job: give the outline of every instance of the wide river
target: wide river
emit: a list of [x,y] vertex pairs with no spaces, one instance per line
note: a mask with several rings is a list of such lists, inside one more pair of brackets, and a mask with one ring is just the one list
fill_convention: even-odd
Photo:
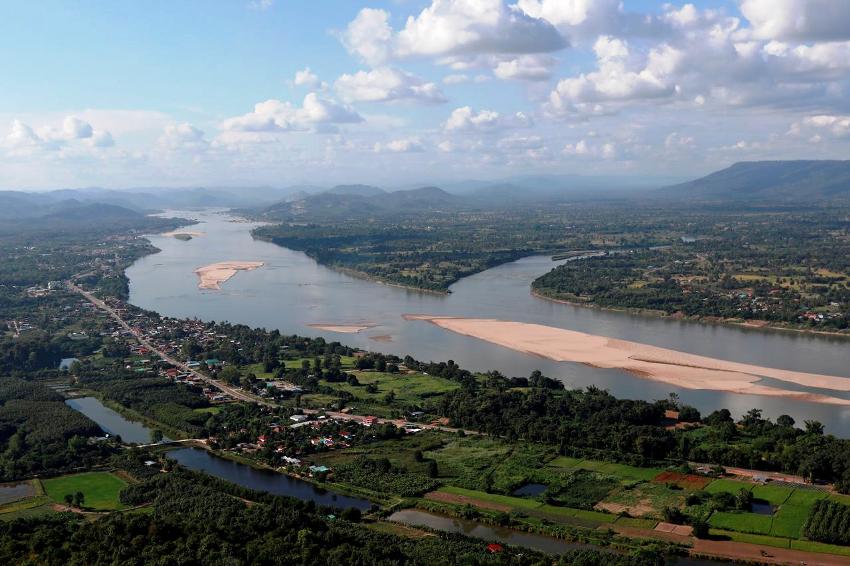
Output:
[[[449,296],[421,293],[354,278],[321,266],[302,253],[253,239],[249,233],[255,224],[242,222],[222,211],[171,211],[167,214],[200,221],[186,230],[204,232],[188,242],[154,234],[149,240],[162,251],[138,260],[128,270],[131,303],[170,316],[242,323],[292,334],[320,336],[350,345],[427,360],[441,361],[452,359],[464,367],[476,370],[498,369],[507,375],[526,376],[536,368],[573,388],[594,384],[624,398],[659,399],[673,392],[704,412],[725,406],[737,416],[754,407],[762,408],[766,416],[791,415],[801,426],[804,419],[820,419],[834,435],[850,436],[850,408],[768,397],[681,389],[639,378],[622,371],[591,368],[579,364],[553,362],[443,330],[426,322],[403,320],[402,314],[419,313],[531,322],[632,341],[707,356],[777,368],[850,377],[850,340],[790,332],[770,331],[671,320],[560,304],[531,296],[529,283],[558,264],[545,256],[530,257],[473,275],[453,285]],[[263,261],[263,268],[237,274],[217,291],[199,290],[195,268],[226,260]],[[310,324],[362,324],[375,325],[357,334],[333,333],[314,329]],[[781,383],[783,387],[850,398],[847,394]]]

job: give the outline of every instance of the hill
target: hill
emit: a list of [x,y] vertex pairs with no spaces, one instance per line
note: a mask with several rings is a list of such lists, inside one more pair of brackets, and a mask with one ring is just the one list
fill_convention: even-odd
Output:
[[794,161],[765,161],[736,163],[727,168],[698,179],[660,189],[656,194],[671,197],[704,200],[743,200],[764,199],[788,201],[850,197],[850,161],[798,160]]
[[338,185],[324,192],[340,195],[343,195],[365,197],[372,197],[386,194],[386,191],[378,187],[368,185],[356,184],[350,185]]

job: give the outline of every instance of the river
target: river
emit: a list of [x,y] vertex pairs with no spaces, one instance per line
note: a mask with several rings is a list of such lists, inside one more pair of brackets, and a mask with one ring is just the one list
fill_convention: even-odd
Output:
[[343,509],[354,508],[364,511],[371,507],[371,502],[365,499],[343,495],[321,489],[310,483],[287,475],[268,470],[256,469],[246,465],[219,457],[201,448],[184,448],[167,453],[168,457],[189,469],[204,472],[215,477],[237,484],[244,487],[273,494],[292,497],[306,501],[312,501],[319,505]]
[[66,405],[82,413],[100,426],[103,431],[113,436],[120,436],[123,443],[147,444],[151,442],[151,429],[138,422],[128,420],[118,413],[102,404],[100,400],[94,397],[71,398],[65,401]]
[[[659,346],[685,352],[777,368],[850,377],[850,340],[800,333],[762,330],[671,320],[561,304],[534,297],[530,292],[531,281],[560,263],[545,256],[529,257],[470,276],[453,285],[449,296],[423,293],[354,278],[321,266],[302,253],[253,239],[249,234],[255,224],[240,221],[222,211],[169,211],[167,215],[198,219],[199,223],[187,229],[205,233],[188,241],[156,235],[149,238],[162,252],[139,259],[128,270],[131,303],[170,316],[232,321],[293,334],[321,336],[355,346],[435,361],[451,359],[472,370],[498,369],[507,375],[527,375],[536,368],[572,387],[599,386],[620,397],[657,399],[675,391],[681,399],[705,412],[725,406],[737,416],[757,406],[769,417],[788,413],[800,423],[805,419],[816,419],[826,424],[828,432],[850,437],[850,408],[785,399],[710,391],[687,390],[638,378],[623,371],[590,368],[579,364],[553,362],[452,333],[420,321],[404,321],[403,313],[422,313],[531,322]],[[218,291],[199,290],[194,268],[225,260],[264,261],[262,269],[239,273]],[[321,332],[308,325],[321,324],[373,324],[368,330],[355,334]],[[811,388],[792,386],[797,391],[823,392]],[[829,391],[830,396],[848,396]]]

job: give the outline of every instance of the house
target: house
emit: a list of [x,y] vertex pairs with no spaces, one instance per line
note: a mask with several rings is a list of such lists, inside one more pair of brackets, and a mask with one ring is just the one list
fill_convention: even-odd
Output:
[[295,421],[293,422],[299,423],[307,421],[309,419],[309,415],[297,414],[295,415],[290,416],[290,420]]
[[504,549],[502,545],[495,543],[491,543],[486,546],[487,553],[488,552],[494,554],[501,553],[505,550]]
[[257,438],[258,443],[263,445],[268,441],[268,437],[264,435],[262,435]]
[[331,470],[327,467],[323,465],[319,466],[310,466],[309,471],[314,474],[317,473],[326,473],[330,471]]
[[362,424],[365,426],[370,427],[375,424],[376,424],[378,420],[377,417],[373,416],[367,416],[362,420]]
[[679,411],[671,410],[667,409],[669,410],[665,410],[664,417],[666,419],[672,420],[674,421],[678,421],[680,415]]

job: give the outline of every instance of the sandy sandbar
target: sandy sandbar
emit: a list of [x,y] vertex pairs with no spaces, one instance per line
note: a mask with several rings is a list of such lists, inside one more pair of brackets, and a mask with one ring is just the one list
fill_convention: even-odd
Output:
[[205,235],[205,232],[198,231],[182,230],[176,230],[168,232],[162,233],[161,232],[160,236],[168,237],[172,237],[180,235],[187,235],[193,237],[200,237]]
[[557,361],[581,363],[593,367],[624,370],[640,377],[673,385],[687,389],[700,389],[794,398],[802,400],[839,405],[850,405],[850,400],[814,393],[788,390],[758,383],[765,377],[808,387],[845,392],[850,391],[850,378],[784,370],[717,359],[638,343],[536,324],[496,320],[422,315],[404,315],[405,320],[424,320],[444,329],[490,342],[507,348]]
[[252,261],[224,261],[195,269],[193,272],[199,276],[199,289],[220,290],[220,285],[227,281],[234,276],[240,271],[249,271],[257,269],[263,266],[264,262]]
[[335,324],[316,323],[312,324],[308,324],[309,327],[331,332],[353,334],[375,327],[376,325],[371,323],[355,324]]

